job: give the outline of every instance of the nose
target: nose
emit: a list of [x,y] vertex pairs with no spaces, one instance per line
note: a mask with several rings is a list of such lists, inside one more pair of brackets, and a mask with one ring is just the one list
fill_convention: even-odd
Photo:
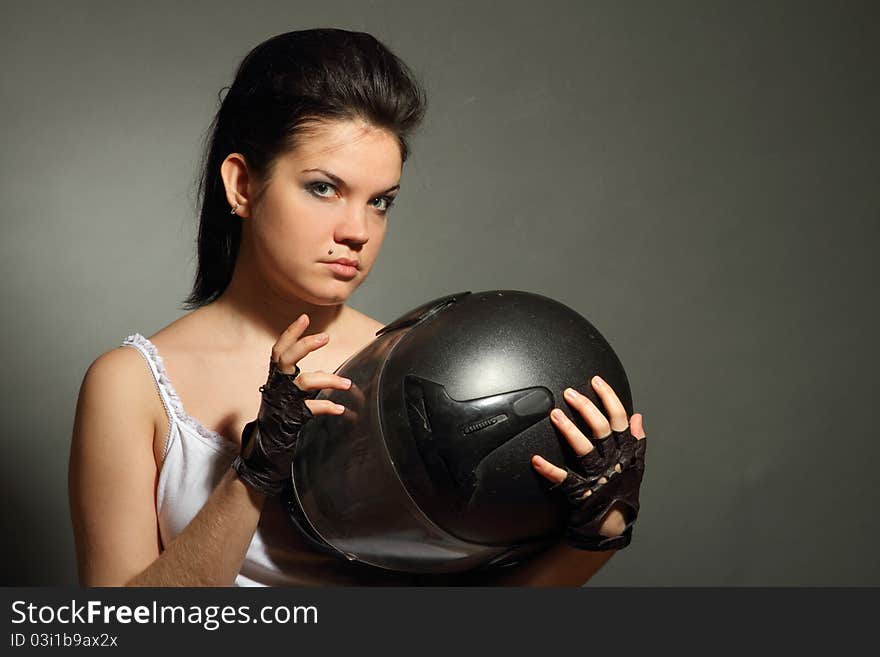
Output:
[[362,205],[358,204],[354,204],[353,206],[346,209],[336,228],[334,238],[338,243],[345,243],[345,242],[359,246],[364,244],[369,240],[368,223],[368,209]]

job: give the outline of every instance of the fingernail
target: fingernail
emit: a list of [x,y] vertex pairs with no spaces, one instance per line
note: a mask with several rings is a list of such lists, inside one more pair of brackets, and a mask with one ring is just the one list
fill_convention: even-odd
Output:
[[336,404],[335,405],[334,407],[337,412],[343,412],[345,409],[346,408],[342,405]]
[[579,394],[578,392],[571,388],[567,388],[564,392],[565,395],[572,398],[576,398],[580,395]]
[[596,375],[594,378],[594,382],[598,384],[599,385],[606,385],[606,383],[600,376]]
[[325,341],[329,336],[325,333],[322,333],[315,336],[316,341],[321,342]]
[[343,377],[342,382],[345,386],[347,388],[351,386],[352,382],[350,379],[344,378]]
[[554,409],[551,413],[552,417],[557,420],[563,420],[565,416],[563,412],[562,411],[558,409]]

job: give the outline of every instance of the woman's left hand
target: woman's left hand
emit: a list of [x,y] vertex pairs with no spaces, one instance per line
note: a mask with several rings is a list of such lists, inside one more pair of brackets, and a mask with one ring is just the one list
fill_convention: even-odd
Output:
[[591,400],[570,388],[564,392],[567,403],[580,413],[592,430],[593,438],[589,440],[558,407],[550,413],[551,421],[562,432],[578,458],[578,471],[558,467],[538,455],[532,456],[532,467],[554,485],[550,489],[563,492],[568,500],[570,513],[566,534],[566,541],[574,547],[587,550],[619,549],[629,544],[634,523],[639,509],[638,495],[644,469],[646,441],[641,414],[635,414],[628,421],[625,408],[612,388],[596,375],[590,382],[608,413],[607,419]]

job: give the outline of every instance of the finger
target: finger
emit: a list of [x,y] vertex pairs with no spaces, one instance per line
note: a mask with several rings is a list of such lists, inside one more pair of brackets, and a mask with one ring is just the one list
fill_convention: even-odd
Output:
[[573,422],[566,416],[562,410],[557,408],[552,410],[550,415],[551,421],[564,435],[577,456],[580,457],[590,452],[594,449],[593,445]]
[[571,388],[567,388],[564,392],[564,396],[567,402],[584,417],[591,429],[594,437],[598,439],[603,439],[608,437],[611,433],[611,427],[608,420],[590,399]]
[[340,415],[344,413],[345,407],[327,400],[305,400],[305,403],[313,415]]
[[567,472],[547,461],[538,455],[533,455],[531,461],[532,466],[537,472],[553,483],[560,483],[566,479]]
[[352,382],[351,386],[340,393],[334,395],[332,396],[345,404],[348,409],[360,409],[364,408],[365,402],[365,398],[364,391],[358,386],[356,382]]
[[295,384],[302,390],[318,390],[329,389],[348,390],[351,385],[351,381],[345,378],[319,370],[317,371],[301,372],[295,380]]
[[278,364],[279,369],[283,372],[290,374],[296,371],[297,363],[301,360],[309,353],[318,349],[326,345],[329,340],[329,336],[325,333],[320,333],[299,338],[294,344],[283,351],[279,351],[277,358],[273,358]]
[[610,421],[611,429],[615,431],[622,431],[626,429],[628,425],[627,414],[625,408],[615,392],[600,376],[596,375],[591,381],[594,389],[602,401]]
[[282,332],[272,347],[272,361],[278,362],[280,356],[294,344],[301,336],[310,323],[310,318],[306,313],[302,314]]
[[632,416],[630,423],[630,429],[633,436],[638,440],[645,438],[646,434],[643,425],[643,416],[637,413]]

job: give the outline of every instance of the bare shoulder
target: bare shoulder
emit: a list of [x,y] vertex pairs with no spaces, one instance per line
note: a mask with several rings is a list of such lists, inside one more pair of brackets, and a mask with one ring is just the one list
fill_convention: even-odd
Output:
[[143,356],[134,348],[119,346],[103,353],[90,364],[83,379],[81,390],[94,394],[122,397],[132,401],[139,400],[146,406],[154,391],[151,377]]
[[157,471],[152,449],[156,425],[151,400],[157,399],[148,367],[142,356],[133,348],[121,346],[101,354],[93,361],[84,375],[78,399],[70,452],[68,481],[71,517],[77,549],[77,559],[80,583],[90,586],[122,585],[158,557],[160,543],[154,504],[154,487]]
[[384,327],[383,323],[353,308],[348,307],[349,312],[351,313],[352,321],[360,338],[369,341],[375,338],[375,333]]
[[111,416],[125,419],[127,425],[138,427],[140,433],[153,435],[159,416],[164,412],[156,392],[153,380],[143,356],[135,348],[120,346],[103,353],[90,364],[82,380],[77,406],[77,415],[80,422],[93,418]]
[[148,338],[161,351],[171,349],[184,351],[195,348],[205,343],[205,337],[215,334],[221,322],[209,306],[205,306],[182,315],[156,332]]

